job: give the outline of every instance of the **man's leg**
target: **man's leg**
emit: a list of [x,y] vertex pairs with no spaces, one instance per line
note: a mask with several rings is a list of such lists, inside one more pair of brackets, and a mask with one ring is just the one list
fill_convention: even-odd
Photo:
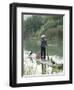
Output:
[[46,59],[46,49],[44,47],[44,59]]
[[41,59],[43,59],[43,47],[41,47]]

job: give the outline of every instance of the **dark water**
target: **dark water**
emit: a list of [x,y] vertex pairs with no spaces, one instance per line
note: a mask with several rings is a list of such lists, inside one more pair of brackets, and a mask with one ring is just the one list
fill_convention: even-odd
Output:
[[[51,55],[55,55],[63,57],[63,41],[61,40],[48,40],[48,47],[46,48],[46,52],[48,52],[49,57]],[[23,40],[23,49],[28,50],[26,51],[31,51],[36,52],[34,53],[40,52],[40,40],[34,39],[25,39],[27,40]]]

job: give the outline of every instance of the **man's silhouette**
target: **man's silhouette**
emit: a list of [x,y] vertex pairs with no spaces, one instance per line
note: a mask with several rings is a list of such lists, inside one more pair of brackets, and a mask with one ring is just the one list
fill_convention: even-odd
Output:
[[46,37],[47,36],[43,35],[41,37],[41,59],[44,60],[46,59],[46,50],[47,42]]

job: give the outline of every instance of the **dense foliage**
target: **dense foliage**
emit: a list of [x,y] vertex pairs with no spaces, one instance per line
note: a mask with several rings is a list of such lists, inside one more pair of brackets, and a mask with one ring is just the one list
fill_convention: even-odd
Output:
[[28,17],[25,21],[23,18],[23,27],[24,39],[33,37],[37,39],[38,37],[39,39],[41,35],[44,34],[46,35],[48,39],[54,39],[59,38],[57,39],[62,39],[63,33],[63,17],[62,19],[63,16],[52,15],[51,17],[51,15],[49,16],[35,15],[30,16],[32,17]]

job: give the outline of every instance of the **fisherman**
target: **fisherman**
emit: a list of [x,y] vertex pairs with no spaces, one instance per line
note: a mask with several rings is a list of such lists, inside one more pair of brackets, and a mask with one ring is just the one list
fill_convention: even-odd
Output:
[[46,36],[45,35],[41,35],[41,59],[44,60],[46,59],[46,49],[47,43]]

